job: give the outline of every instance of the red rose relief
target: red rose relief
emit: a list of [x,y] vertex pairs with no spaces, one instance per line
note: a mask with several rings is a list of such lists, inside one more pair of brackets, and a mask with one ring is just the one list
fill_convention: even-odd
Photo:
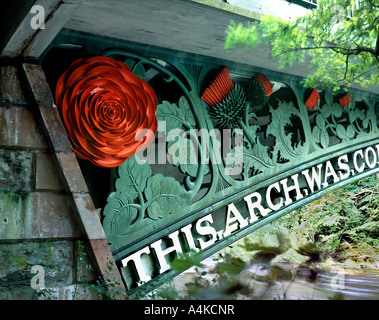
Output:
[[72,63],[59,79],[56,87],[55,100],[73,148],[74,153],[79,157],[90,161],[99,167],[115,167],[121,165],[124,161],[137,152],[147,147],[153,140],[157,130],[157,119],[156,115],[157,99],[153,89],[143,80],[134,75],[126,64],[107,57],[100,56],[87,59],[79,59]]

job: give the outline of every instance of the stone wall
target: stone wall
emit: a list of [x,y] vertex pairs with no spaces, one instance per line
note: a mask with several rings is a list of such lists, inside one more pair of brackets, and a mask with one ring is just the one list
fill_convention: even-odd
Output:
[[[70,195],[56,165],[53,152],[41,122],[40,116],[29,92],[22,66],[0,65],[0,299],[39,299],[39,290],[32,289],[31,282],[33,277],[41,274],[31,272],[34,265],[43,266],[45,287],[49,289],[44,291],[46,298],[71,299],[78,288],[77,284],[82,280],[93,282],[99,277],[98,273],[91,271],[88,266],[95,264],[87,254],[88,250],[87,237],[81,229],[75,214]],[[87,246],[78,248],[77,243],[79,239]]]

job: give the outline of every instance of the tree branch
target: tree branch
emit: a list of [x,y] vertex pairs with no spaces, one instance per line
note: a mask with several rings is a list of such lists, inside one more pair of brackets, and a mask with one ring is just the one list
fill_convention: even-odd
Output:
[[374,68],[371,68],[364,72],[362,72],[353,78],[352,81],[353,82],[359,78],[360,77],[361,77],[366,74],[370,72],[375,70],[376,68],[377,67],[372,67]]
[[[329,49],[341,54],[346,55],[358,55],[362,52],[366,52],[372,54],[376,59],[379,55],[379,44],[377,41],[376,47],[377,45],[376,49],[368,48],[370,47],[361,46],[357,45],[357,47],[353,49],[346,48],[338,46],[322,46],[304,47],[296,48],[289,50],[283,51],[277,55],[275,57],[281,54],[283,54],[295,51],[306,50],[327,49]],[[379,33],[378,35],[378,40],[379,38]]]
[[375,4],[376,3],[371,0],[367,0],[370,4],[371,6],[375,8],[379,8],[379,6]]
[[[346,54],[352,54],[348,52],[351,49],[342,48],[344,47],[332,46],[314,46],[312,47],[302,47],[296,48],[289,50],[283,51],[277,55],[276,56],[280,55],[281,54],[289,53],[294,51],[307,50],[325,49],[330,49],[335,51],[339,53]],[[344,53],[335,50],[343,50],[346,52]]]
[[346,58],[345,67],[345,71],[343,80],[346,80],[348,70],[349,64],[349,56],[351,55],[347,55]]
[[351,50],[353,54],[357,55],[361,53],[362,52],[367,52],[375,56],[379,56],[378,55],[375,48],[375,51],[374,49],[363,46],[357,46],[357,48]]

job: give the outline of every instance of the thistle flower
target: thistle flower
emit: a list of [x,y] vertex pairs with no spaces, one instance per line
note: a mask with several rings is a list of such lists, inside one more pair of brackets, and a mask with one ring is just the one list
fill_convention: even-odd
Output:
[[225,66],[218,70],[216,75],[201,95],[201,99],[209,105],[209,114],[215,121],[217,126],[224,128],[233,128],[238,127],[238,122],[244,117],[246,110],[246,98],[245,93],[242,87],[232,82],[227,66]]
[[345,108],[343,107],[348,106],[351,101],[350,95],[347,93],[343,95],[339,100],[339,102],[342,108]]
[[260,110],[265,106],[269,99],[269,97],[272,93],[273,89],[273,86],[271,82],[264,74],[258,74],[245,86],[246,100],[250,102],[253,108],[254,112]]
[[308,94],[305,102],[304,103],[310,111],[313,111],[314,107],[318,105],[318,101],[320,100],[320,96],[316,88],[313,88]]

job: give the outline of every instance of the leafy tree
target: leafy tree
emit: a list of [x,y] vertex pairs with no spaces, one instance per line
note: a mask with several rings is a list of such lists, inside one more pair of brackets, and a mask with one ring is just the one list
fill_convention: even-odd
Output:
[[363,87],[379,83],[379,0],[319,0],[317,8],[307,14],[292,21],[285,21],[279,18],[268,15],[263,17],[260,22],[252,22],[245,26],[232,21],[229,27],[225,45],[225,49],[234,49],[240,47],[246,47],[254,50],[260,43],[265,43],[271,46],[272,55],[280,68],[288,66],[295,62],[304,62],[306,57],[310,57],[310,67],[313,72],[304,80],[307,87],[330,88],[337,90],[359,84]]

